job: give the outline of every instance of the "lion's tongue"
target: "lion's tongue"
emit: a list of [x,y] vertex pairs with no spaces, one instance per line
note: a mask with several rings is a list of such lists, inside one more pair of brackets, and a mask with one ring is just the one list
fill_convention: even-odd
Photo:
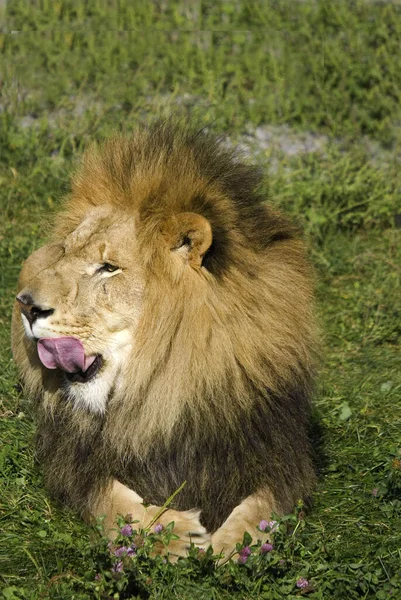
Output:
[[39,357],[43,365],[50,369],[54,369],[59,368],[64,371],[70,373],[75,373],[80,371],[85,372],[94,361],[96,357],[94,356],[86,357],[82,343],[78,339],[71,337],[61,337],[57,338],[40,338],[37,345]]

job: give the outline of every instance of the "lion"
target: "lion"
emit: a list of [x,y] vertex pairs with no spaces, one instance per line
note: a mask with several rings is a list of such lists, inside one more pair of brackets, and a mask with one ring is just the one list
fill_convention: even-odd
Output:
[[[12,351],[27,393],[35,400],[37,419],[37,451],[49,492],[90,520],[103,516],[106,531],[112,538],[118,515],[129,515],[139,528],[146,528],[157,519],[163,525],[173,522],[177,538],[167,547],[171,557],[185,556],[191,543],[200,548],[211,545],[223,557],[230,557],[246,531],[258,538],[257,522],[292,511],[297,500],[310,498],[316,480],[308,431],[311,395],[315,378],[318,338],[314,315],[313,274],[298,228],[264,202],[260,169],[243,161],[235,151],[213,134],[187,124],[158,121],[147,127],[141,125],[130,137],[116,137],[89,149],[72,181],[72,189],[53,225],[50,241],[27,258],[21,270],[13,318]],[[185,482],[184,487],[164,512],[160,507]]]

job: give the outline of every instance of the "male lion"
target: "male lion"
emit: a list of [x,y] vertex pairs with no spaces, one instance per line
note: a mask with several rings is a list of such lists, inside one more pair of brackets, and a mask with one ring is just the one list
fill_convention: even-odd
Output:
[[296,229],[282,216],[262,203],[259,171],[242,162],[211,135],[180,124],[159,121],[148,129],[139,128],[131,138],[116,138],[88,151],[72,186],[72,193],[56,221],[51,241],[30,256],[22,268],[13,320],[13,353],[28,392],[38,401],[38,452],[50,493],[79,510],[87,519],[105,514],[105,527],[111,534],[118,515],[130,515],[146,528],[169,496],[185,481],[186,485],[159,519],[163,525],[173,521],[179,538],[169,545],[171,555],[184,556],[191,541],[200,547],[211,544],[228,557],[247,530],[256,536],[258,521],[291,511],[297,500],[309,496],[315,480],[307,431],[316,342],[312,302],[311,270]]

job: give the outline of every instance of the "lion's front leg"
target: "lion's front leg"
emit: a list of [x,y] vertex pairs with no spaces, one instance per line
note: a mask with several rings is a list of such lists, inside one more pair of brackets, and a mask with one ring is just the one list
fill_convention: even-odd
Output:
[[[133,525],[139,529],[146,529],[162,509],[157,506],[143,506],[143,500],[139,495],[117,480],[113,480],[106,494],[101,498],[94,502],[91,513],[95,517],[105,516],[104,523],[104,529],[109,538],[113,539],[117,533],[116,519],[120,516],[130,515],[131,521],[138,521]],[[200,510],[177,511],[167,508],[157,519],[155,523],[162,524],[165,528],[171,521],[175,523],[173,531],[180,539],[171,541],[167,549],[168,554],[174,557],[186,556],[191,543],[200,548],[210,545],[210,536],[199,520]],[[154,550],[157,554],[165,551],[161,545]]]
[[236,544],[242,542],[244,533],[247,532],[252,536],[254,543],[258,540],[265,541],[268,539],[268,534],[264,534],[256,528],[262,520],[270,520],[273,513],[280,512],[272,493],[268,490],[263,490],[249,496],[238,505],[232,512],[220,528],[216,530],[212,536],[212,543],[214,554],[223,554],[222,563],[236,555]]

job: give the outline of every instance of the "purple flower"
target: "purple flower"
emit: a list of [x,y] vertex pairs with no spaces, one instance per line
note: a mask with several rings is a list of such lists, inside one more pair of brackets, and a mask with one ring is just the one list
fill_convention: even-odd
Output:
[[260,551],[262,554],[267,553],[273,550],[273,545],[270,543],[265,543],[261,545]]
[[265,531],[269,525],[269,524],[265,519],[261,520],[259,524],[259,528],[261,531]]
[[377,497],[378,492],[378,488],[373,488],[372,492],[372,496],[375,497]]
[[132,535],[133,531],[132,527],[130,524],[126,524],[121,528],[120,532],[122,536],[130,537]]
[[122,561],[118,561],[112,568],[112,572],[115,573],[119,573],[123,571],[123,565]]
[[240,564],[244,564],[248,561],[247,560],[251,553],[251,550],[249,546],[244,546],[246,547],[242,548],[239,554],[238,563]]
[[305,578],[302,577],[297,580],[296,585],[298,588],[303,589],[309,586],[309,581]]
[[159,524],[156,524],[154,528],[154,532],[157,534],[160,534],[161,533],[163,529],[163,525],[161,523],[157,523]]
[[120,557],[126,555],[128,551],[128,548],[124,546],[120,546],[115,549],[114,554],[116,557]]
[[102,577],[100,573],[97,573],[95,576],[95,581],[100,581]]
[[127,549],[127,556],[135,556],[136,554],[136,549],[134,545],[133,545]]

